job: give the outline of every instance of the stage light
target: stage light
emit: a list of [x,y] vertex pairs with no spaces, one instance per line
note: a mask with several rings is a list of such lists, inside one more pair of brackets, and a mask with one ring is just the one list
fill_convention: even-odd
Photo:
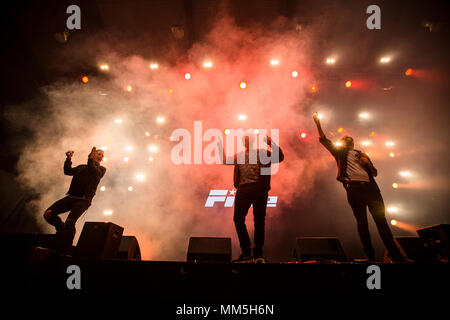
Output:
[[389,155],[391,158],[395,157],[395,154],[391,152]]
[[339,128],[337,131],[339,132],[337,133],[342,133],[343,132],[343,128]]
[[398,183],[393,183],[392,186],[395,190],[396,189],[399,187]]
[[241,81],[239,85],[241,89],[246,89],[247,85],[246,82],[242,81],[242,83]]
[[370,134],[370,136],[373,136],[371,137],[375,136],[375,132],[373,130]]
[[108,149],[108,147],[106,146],[102,146],[98,149],[105,151],[109,150]]
[[350,81],[346,81],[345,85],[348,89],[349,88],[352,86],[352,82]]
[[131,191],[129,192],[133,191],[133,187],[131,186],[129,186],[128,189],[128,191]]
[[385,144],[386,147],[391,147],[395,145],[396,144],[392,141],[386,141]]
[[113,121],[117,124],[121,124],[123,122],[122,119],[116,119]]
[[153,153],[156,153],[158,151],[158,147],[155,145],[150,145],[148,148],[149,151]]
[[159,68],[159,65],[156,63],[152,63],[149,65],[150,69],[155,70]]
[[359,114],[359,117],[362,119],[369,119],[370,115],[366,112],[363,112]]
[[158,118],[157,116],[156,122],[159,123],[164,123],[165,122],[165,118],[161,116],[159,116]]
[[113,211],[109,209],[107,209],[103,211],[104,215],[110,216],[111,214],[112,216]]
[[399,211],[399,209],[397,207],[393,206],[388,206],[386,209],[387,212],[390,213],[398,213]]
[[191,74],[189,73],[185,73],[184,78],[185,76],[186,81],[187,80],[191,79]]
[[277,59],[273,59],[270,61],[270,65],[275,66],[279,65],[279,60]]
[[211,61],[206,61],[203,63],[203,67],[206,68],[212,68],[213,65]]
[[149,157],[148,160],[150,162],[152,162],[154,160],[153,157]]
[[412,175],[410,171],[400,171],[400,176],[407,178],[412,177]]
[[106,64],[102,64],[99,66],[102,71],[108,71],[109,70],[109,66]]
[[298,76],[298,72],[296,71],[294,71],[291,73],[292,77],[296,78]]
[[128,157],[124,157],[123,160],[124,162],[128,162],[129,160],[129,158]]
[[106,187],[105,186],[101,186],[100,189],[100,191],[105,191],[106,189]]
[[225,129],[224,131],[225,135],[229,135],[231,132],[231,130],[229,129]]
[[334,59],[336,58],[330,57],[326,59],[326,63],[330,65],[335,64],[336,60]]
[[391,225],[395,226],[396,224],[397,226],[397,221],[394,219],[391,220]]
[[310,92],[314,92],[313,93],[317,91],[317,86],[316,85],[312,85],[310,88]]
[[336,143],[335,141],[335,146],[340,147],[343,145],[341,141],[337,141]]
[[107,158],[105,157],[103,157],[102,161],[105,162],[107,162]]
[[133,147],[131,146],[125,146],[124,149],[125,151],[129,151],[128,152],[133,150]]
[[137,181],[144,181],[145,179],[145,175],[142,173],[137,173],[135,177]]
[[238,120],[243,121],[245,121],[247,119],[246,115],[242,114],[240,115],[238,115]]
[[258,129],[254,129],[254,133],[255,135],[259,134],[259,130]]
[[174,92],[173,88],[169,88],[169,92],[172,93]]
[[362,141],[361,144],[363,146],[368,146],[372,145],[372,142],[370,141],[365,140],[367,141]]
[[86,84],[89,80],[87,76],[82,76],[81,81]]
[[172,136],[171,136],[167,139],[170,141],[174,141],[176,139]]
[[307,138],[307,133],[303,131],[300,131],[298,134],[299,139],[303,140]]
[[319,118],[317,119],[322,119],[323,117],[324,116],[320,113],[318,113],[317,117]]
[[145,132],[145,136],[148,137],[150,136],[150,132]]
[[413,72],[413,69],[409,68],[405,71],[405,75],[407,76],[411,76]]
[[127,85],[126,87],[126,91],[131,92],[133,89],[131,85]]
[[386,56],[387,57],[383,57],[380,59],[380,63],[384,63],[382,64],[389,63],[391,60],[391,58]]

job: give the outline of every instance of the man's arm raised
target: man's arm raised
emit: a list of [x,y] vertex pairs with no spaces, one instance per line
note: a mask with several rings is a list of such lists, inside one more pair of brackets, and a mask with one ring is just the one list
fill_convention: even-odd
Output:
[[77,170],[78,167],[72,168],[72,163],[71,159],[74,153],[74,151],[70,150],[65,153],[66,155],[66,159],[64,163],[64,174],[67,175],[72,176],[76,174]]
[[328,139],[326,137],[321,126],[320,120],[317,112],[313,114],[313,119],[316,125],[319,135],[319,140],[324,147],[331,153],[334,155],[335,155],[337,151],[336,148],[332,142]]

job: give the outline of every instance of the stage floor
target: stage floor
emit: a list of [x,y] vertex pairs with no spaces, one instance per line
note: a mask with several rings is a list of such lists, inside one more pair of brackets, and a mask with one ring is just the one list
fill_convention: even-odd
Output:
[[[205,301],[217,301],[230,299],[268,301],[289,300],[304,296],[363,296],[390,295],[413,296],[425,294],[435,296],[448,289],[450,282],[448,263],[376,264],[375,269],[372,264],[356,263],[268,263],[264,264],[244,263],[209,263],[150,261],[105,260],[89,260],[57,255],[45,249],[36,249],[32,255],[25,258],[3,258],[2,267],[8,276],[3,283],[12,291],[38,295],[44,292],[54,295],[121,296],[145,296],[160,300],[175,301],[186,301],[194,299]],[[73,271],[68,271],[69,266],[79,266],[81,289],[68,289],[67,282]]]

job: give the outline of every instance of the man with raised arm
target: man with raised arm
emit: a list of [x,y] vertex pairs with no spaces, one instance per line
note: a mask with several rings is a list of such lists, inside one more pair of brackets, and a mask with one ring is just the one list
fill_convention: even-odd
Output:
[[[268,191],[270,190],[271,164],[278,163],[284,160],[284,155],[280,147],[272,140],[270,136],[265,137],[265,141],[272,150],[259,149],[255,149],[254,145],[255,141],[255,135],[245,135],[243,140],[246,151],[236,154],[230,158],[226,158],[225,151],[220,143],[218,144],[219,152],[222,156],[223,164],[234,165],[234,187],[237,189],[234,206],[234,222],[241,248],[242,254],[231,262],[249,262],[264,263],[263,249],[265,234],[265,220],[268,195]],[[253,205],[254,229],[254,248],[252,252],[249,235],[246,227],[245,220],[246,216],[251,205]]]
[[[63,198],[57,201],[46,210],[44,214],[44,218],[47,222],[55,227],[57,232],[60,249],[65,250],[71,246],[76,232],[75,228],[75,224],[78,219],[90,206],[98,185],[101,179],[106,172],[106,168],[100,165],[104,156],[104,152],[93,147],[88,157],[87,165],[79,165],[73,168],[71,159],[75,151],[66,151],[66,159],[64,163],[64,175],[73,176],[67,195]],[[61,219],[58,215],[70,211],[65,223]]]
[[374,178],[377,176],[377,170],[367,155],[359,150],[355,150],[353,138],[349,136],[342,136],[340,140],[342,146],[336,146],[325,136],[317,113],[314,113],[313,118],[318,130],[320,143],[332,154],[337,163],[338,171],[337,180],[342,183],[347,193],[347,198],[356,219],[358,232],[367,258],[370,262],[375,261],[375,251],[372,245],[368,225],[366,206],[368,208],[376,224],[379,234],[391,256],[393,261],[398,262],[405,262],[406,260],[401,254],[395,243],[390,229],[385,217],[385,208],[383,199],[379,188]]

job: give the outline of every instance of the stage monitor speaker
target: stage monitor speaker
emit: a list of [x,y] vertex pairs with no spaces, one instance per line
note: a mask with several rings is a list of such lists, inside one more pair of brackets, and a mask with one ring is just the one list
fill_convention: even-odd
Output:
[[76,251],[78,257],[94,259],[115,259],[119,248],[123,232],[123,228],[110,222],[86,222],[84,226],[77,244]]
[[116,258],[118,259],[127,260],[141,260],[141,254],[139,245],[137,240],[136,237],[132,236],[122,236],[122,237]]
[[[394,237],[394,240],[403,256],[415,261],[419,262],[430,261],[432,258],[429,252],[426,247],[424,241],[420,237],[404,236],[400,236],[398,237]],[[391,261],[388,250],[385,250],[383,262],[387,262]]]
[[296,237],[296,246],[294,252],[294,258],[298,261],[304,262],[311,261],[345,261],[346,257],[340,242],[338,238],[332,237]]
[[189,244],[187,256],[187,261],[192,262],[231,262],[231,238],[215,237],[190,237]]
[[450,254],[450,224],[440,224],[418,229],[417,228],[417,232],[420,237],[424,241],[426,246],[435,257],[439,259],[442,258],[449,258]]

